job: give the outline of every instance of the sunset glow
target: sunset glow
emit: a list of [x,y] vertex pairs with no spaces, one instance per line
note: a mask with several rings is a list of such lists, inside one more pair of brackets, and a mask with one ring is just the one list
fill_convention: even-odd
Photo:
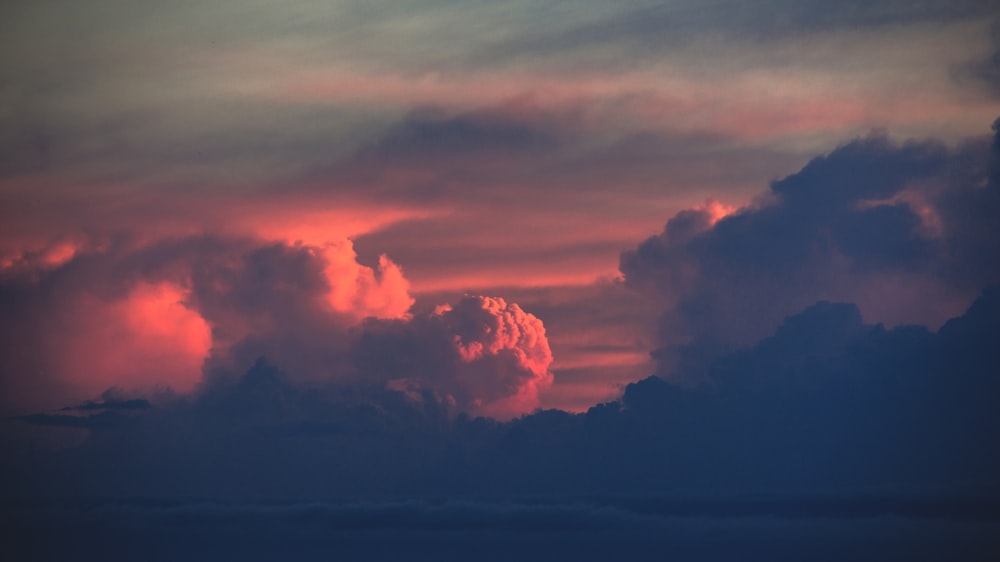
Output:
[[366,561],[433,560],[772,560],[777,561],[1000,560],[1000,50],[1000,4],[982,0],[572,0],[390,0],[154,2],[150,0],[8,0],[0,10],[0,449],[2,560]]

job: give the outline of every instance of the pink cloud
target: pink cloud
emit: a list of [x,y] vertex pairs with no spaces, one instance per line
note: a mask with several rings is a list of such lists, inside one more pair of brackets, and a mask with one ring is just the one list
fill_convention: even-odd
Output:
[[524,311],[515,303],[507,303],[503,298],[481,297],[465,298],[452,308],[440,312],[441,317],[454,334],[454,345],[461,360],[455,382],[469,390],[471,398],[467,407],[472,413],[505,419],[529,412],[538,406],[539,393],[551,386],[553,379],[549,368],[553,359],[543,323],[535,316]]
[[241,370],[247,356],[268,355],[304,378],[340,377],[346,369],[330,368],[342,362],[348,329],[366,318],[405,318],[412,303],[408,282],[400,267],[383,255],[374,269],[358,263],[350,240],[318,247],[229,238],[197,237],[139,245],[127,244],[69,254],[62,246],[21,259],[0,277],[9,315],[0,324],[0,341],[5,349],[19,350],[3,358],[6,406],[28,403],[40,407],[92,398],[111,386],[129,391],[165,387],[184,393],[196,389],[204,370],[230,364]]
[[188,297],[185,289],[167,282],[153,283],[141,282],[125,295],[110,300],[88,292],[81,292],[67,308],[56,312],[49,330],[44,334],[52,361],[53,377],[62,384],[70,386],[81,396],[95,396],[109,387],[144,388],[167,386],[182,392],[192,391],[201,379],[201,364],[209,354],[212,343],[210,326],[200,314],[185,304]]
[[[343,384],[379,384],[411,394],[414,388],[429,390],[458,412],[509,419],[535,410],[553,382],[553,357],[543,321],[514,303],[492,297],[469,297],[414,318],[409,283],[402,269],[383,254],[374,268],[359,263],[350,240],[318,246],[235,239],[198,237],[143,246],[85,251],[62,264],[21,277],[22,288],[35,300],[22,312],[40,323],[23,340],[42,351],[11,370],[20,376],[5,383],[42,396],[32,407],[48,407],[93,398],[112,386],[134,394],[165,386],[183,394],[197,389],[205,373],[240,373],[259,356],[267,357],[297,380]],[[399,326],[413,341],[401,349],[376,347],[378,356],[405,354],[412,347],[442,350],[385,371],[352,365],[353,342],[381,326]],[[31,372],[45,372],[44,381],[25,378]],[[44,283],[54,288],[50,299],[40,290]],[[5,326],[4,334],[15,337],[15,325]]]
[[410,283],[404,276],[401,268],[384,254],[380,256],[377,270],[358,264],[351,240],[345,240],[340,242],[328,244],[319,251],[326,263],[324,273],[330,286],[327,301],[334,310],[352,315],[359,320],[368,317],[383,318],[401,318],[406,316],[414,301],[409,293]]
[[552,354],[542,321],[521,309],[517,304],[505,302],[502,298],[477,297],[465,299],[452,309],[442,312],[442,316],[455,332],[455,346],[463,364],[459,369],[458,379],[472,390],[472,411],[485,415],[503,419],[527,413],[538,406],[538,393],[552,385],[552,373],[548,371],[552,361]]
[[542,320],[501,298],[477,296],[463,298],[453,305],[438,306],[433,313],[420,314],[403,321],[373,322],[365,324],[356,343],[354,355],[359,373],[366,380],[382,380],[387,389],[401,392],[414,399],[422,399],[423,392],[430,392],[452,412],[462,412],[472,415],[508,419],[531,412],[539,406],[541,394],[552,385],[553,377],[550,368],[553,358]]

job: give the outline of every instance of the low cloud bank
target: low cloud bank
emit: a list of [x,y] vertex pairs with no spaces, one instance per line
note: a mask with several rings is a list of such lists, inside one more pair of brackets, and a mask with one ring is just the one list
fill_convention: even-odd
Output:
[[[555,410],[541,411],[506,422],[454,414],[449,401],[433,391],[379,384],[308,383],[294,380],[263,358],[238,378],[217,377],[194,396],[166,396],[145,408],[77,412],[71,425],[68,414],[27,416],[7,421],[23,430],[58,433],[88,428],[84,442],[47,451],[10,440],[8,495],[33,490],[54,497],[87,495],[125,497],[386,497],[530,494],[639,494],[688,490],[871,490],[889,493],[996,494],[1000,489],[999,416],[995,407],[1000,391],[995,368],[1000,362],[994,336],[1000,332],[1000,288],[991,287],[963,314],[934,332],[918,327],[887,328],[863,323],[855,305],[822,302],[786,319],[776,332],[756,345],[721,357],[709,369],[711,384],[678,386],[655,376],[628,386],[621,399],[576,415]],[[404,331],[392,345],[413,344],[413,353],[435,353]],[[453,359],[462,357],[442,345],[438,351]],[[107,423],[111,416],[129,423]]]

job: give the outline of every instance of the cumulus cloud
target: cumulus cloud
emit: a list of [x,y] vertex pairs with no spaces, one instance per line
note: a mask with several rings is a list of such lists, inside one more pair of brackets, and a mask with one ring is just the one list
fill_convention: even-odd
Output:
[[151,389],[162,385],[190,393],[202,379],[203,369],[212,372],[237,364],[240,372],[261,354],[288,362],[286,367],[306,378],[337,375],[335,357],[345,355],[348,329],[367,317],[404,318],[412,302],[402,270],[383,255],[376,270],[359,264],[349,241],[322,247],[205,236],[138,244],[123,243],[76,252],[60,262],[21,260],[1,271],[0,298],[5,312],[2,323],[5,401],[8,408],[41,407],[46,394],[62,401],[80,401],[113,386]]
[[263,356],[298,382],[334,383],[389,388],[421,400],[428,392],[453,412],[509,418],[534,410],[539,404],[539,393],[552,384],[552,356],[541,320],[500,298],[474,297],[413,317],[408,282],[401,268],[383,254],[374,268],[359,264],[350,240],[320,246],[205,236],[81,252],[56,265],[23,262],[5,269],[0,291],[6,312],[1,325],[5,352],[3,381],[7,408],[17,411],[48,408],[93,397],[112,386],[153,392],[162,387],[189,394],[205,381],[238,379]]
[[384,254],[379,257],[377,270],[358,264],[352,241],[344,241],[328,245],[321,250],[321,254],[326,263],[324,272],[330,287],[327,299],[334,310],[352,314],[360,320],[367,317],[386,318],[399,318],[405,316],[414,302],[409,293],[409,284],[400,267]]
[[170,279],[162,277],[144,279],[132,272],[90,270],[89,258],[67,263],[64,268],[5,278],[0,282],[0,299],[4,313],[0,326],[3,373],[0,383],[4,389],[4,408],[43,406],[46,397],[69,401],[93,397],[111,386],[144,387],[166,384],[183,391],[191,391],[200,379],[201,365],[212,344],[209,324],[185,302],[187,290]]
[[522,310],[517,304],[491,297],[466,297],[454,305],[440,306],[432,313],[403,322],[371,322],[366,325],[355,350],[356,364],[359,371],[370,377],[372,373],[380,373],[391,387],[410,391],[422,387],[437,392],[441,400],[454,406],[458,411],[506,419],[531,411],[538,406],[539,392],[549,387],[554,379],[549,369],[552,355],[542,322],[537,317]]
[[820,299],[857,302],[865,318],[892,324],[918,323],[936,326],[959,312],[984,285],[1000,280],[1000,233],[996,219],[1000,211],[1000,182],[996,167],[1000,157],[996,143],[974,138],[953,149],[934,141],[893,142],[876,134],[847,143],[827,155],[815,158],[799,172],[773,182],[757,203],[723,217],[710,207],[681,212],[668,222],[663,232],[622,255],[621,268],[629,285],[662,301],[665,309],[661,322],[661,347],[657,352],[664,374],[687,361],[701,361],[733,346],[751,344],[770,332],[788,315]]

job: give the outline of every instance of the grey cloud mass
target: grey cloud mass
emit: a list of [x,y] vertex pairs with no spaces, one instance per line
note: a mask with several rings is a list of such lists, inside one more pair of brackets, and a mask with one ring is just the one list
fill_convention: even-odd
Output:
[[661,322],[663,373],[669,373],[672,363],[755,341],[778,324],[784,316],[820,299],[859,301],[866,318],[894,323],[938,324],[948,317],[947,307],[967,301],[969,294],[999,279],[996,217],[1000,209],[1000,185],[996,171],[996,141],[985,139],[951,150],[936,142],[909,142],[898,145],[878,136],[855,140],[807,164],[800,172],[775,181],[757,203],[714,222],[708,211],[686,211],[667,222],[664,232],[622,255],[622,269],[630,285],[663,299],[667,307]]

